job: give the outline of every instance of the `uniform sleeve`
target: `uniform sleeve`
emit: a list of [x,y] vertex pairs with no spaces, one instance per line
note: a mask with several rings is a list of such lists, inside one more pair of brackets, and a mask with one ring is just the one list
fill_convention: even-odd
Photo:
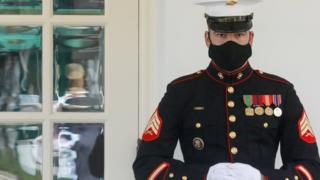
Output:
[[195,164],[186,164],[181,161],[173,159],[174,152],[179,136],[179,129],[181,118],[180,118],[183,107],[185,105],[181,97],[186,97],[176,92],[175,88],[171,85],[168,85],[167,90],[158,107],[152,116],[143,134],[143,136],[138,148],[137,156],[133,165],[134,174],[136,179],[139,180],[177,179],[182,180],[191,179],[200,180],[205,179],[208,169],[207,165]]
[[320,163],[318,149],[316,141],[315,135],[311,127],[309,120],[303,107],[292,85],[287,92],[286,101],[284,105],[284,115],[281,130],[280,146],[281,154],[283,165],[279,170],[261,170],[262,174],[267,177],[266,179],[272,180],[276,180],[280,179],[287,180],[291,179],[296,180],[320,180]]
[[89,156],[88,163],[91,174],[96,177],[103,177],[104,175],[104,133],[103,133],[99,135],[98,135],[95,142],[94,146]]

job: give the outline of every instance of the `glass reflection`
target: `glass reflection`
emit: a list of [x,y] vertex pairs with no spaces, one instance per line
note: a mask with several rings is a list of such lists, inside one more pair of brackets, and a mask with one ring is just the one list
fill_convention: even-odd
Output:
[[9,180],[42,180],[42,128],[41,124],[28,124],[24,125],[12,124],[8,125],[1,124],[0,127],[0,179]]
[[0,26],[0,111],[41,111],[42,107],[42,102],[41,98],[42,92],[41,88],[42,88],[41,76],[42,72],[42,27],[22,26]]
[[[102,154],[99,158],[102,162],[102,175],[101,173],[97,175],[90,165],[90,156],[94,150],[96,145],[97,139],[102,136],[103,138],[103,124],[91,124],[69,123],[65,124],[54,124],[54,137],[53,141],[54,147],[53,152],[54,180],[98,180],[99,178],[103,178],[103,159],[104,161],[103,152],[104,152],[102,148]],[[103,140],[102,143],[100,147],[104,148],[103,147]]]
[[42,0],[0,0],[0,14],[41,14],[42,12]]
[[54,0],[54,14],[62,14],[66,15],[70,14],[87,15],[103,15],[104,13],[104,0],[58,0]]
[[54,111],[89,112],[96,112],[104,110],[104,31],[103,27],[92,26],[84,27],[64,26],[66,27],[55,27],[54,30],[54,107]]

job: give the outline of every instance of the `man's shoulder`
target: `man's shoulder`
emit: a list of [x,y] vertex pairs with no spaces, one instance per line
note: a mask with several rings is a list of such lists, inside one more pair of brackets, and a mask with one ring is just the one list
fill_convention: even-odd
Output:
[[199,71],[186,75],[179,77],[175,79],[168,84],[171,86],[176,86],[181,85],[192,84],[196,82],[202,77],[205,72],[205,70],[199,70]]
[[285,85],[287,85],[291,86],[293,84],[290,81],[284,78],[277,75],[262,71],[263,70],[255,70],[256,75],[262,79],[262,80],[278,83]]

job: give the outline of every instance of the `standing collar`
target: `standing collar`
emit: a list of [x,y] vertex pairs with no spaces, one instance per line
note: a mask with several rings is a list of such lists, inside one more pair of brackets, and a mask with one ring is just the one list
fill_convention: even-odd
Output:
[[253,72],[253,70],[250,65],[248,61],[247,61],[245,65],[238,70],[233,72],[229,72],[224,70],[219,67],[218,67],[212,60],[206,70],[207,73],[210,78],[220,83],[227,85],[237,84],[245,81],[248,79],[249,79]]

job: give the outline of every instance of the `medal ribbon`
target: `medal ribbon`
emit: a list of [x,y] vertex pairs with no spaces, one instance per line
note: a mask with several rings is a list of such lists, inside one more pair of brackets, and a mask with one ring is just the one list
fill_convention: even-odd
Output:
[[282,103],[282,96],[280,95],[273,95],[273,101],[276,107],[279,107]]
[[264,95],[265,101],[265,105],[268,107],[272,106],[270,105],[273,104],[273,100],[272,95]]
[[253,97],[252,99],[252,95],[243,95],[243,99],[245,104],[247,107],[251,107],[253,102],[252,101]]
[[262,106],[266,105],[266,102],[265,95],[259,95],[259,102],[260,104],[258,105]]
[[256,106],[258,105],[258,96],[256,95],[252,95],[253,99],[253,105]]

